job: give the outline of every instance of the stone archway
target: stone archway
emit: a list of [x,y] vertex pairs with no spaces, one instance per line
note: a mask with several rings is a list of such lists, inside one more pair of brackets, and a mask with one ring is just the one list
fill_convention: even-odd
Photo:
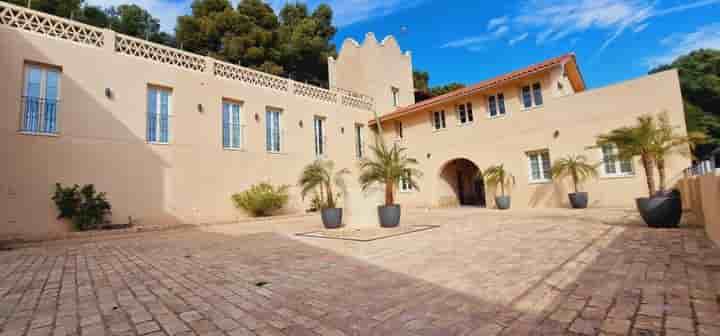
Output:
[[486,207],[485,188],[482,178],[480,177],[480,170],[476,164],[470,160],[463,158],[458,158],[449,161],[444,164],[440,170],[439,175],[439,180],[440,184],[438,204],[442,207],[467,206],[475,206]]

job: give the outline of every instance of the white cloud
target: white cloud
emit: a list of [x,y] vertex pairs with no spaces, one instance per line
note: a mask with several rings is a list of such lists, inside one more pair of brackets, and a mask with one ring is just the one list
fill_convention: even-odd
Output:
[[686,54],[694,50],[704,48],[720,49],[720,22],[699,27],[696,31],[689,33],[677,33],[669,36],[660,41],[661,45],[666,48],[667,52],[646,59],[646,65],[651,68],[661,65],[670,63],[679,56]]
[[598,48],[598,54],[606,49],[628,30],[638,34],[647,28],[651,19],[699,8],[720,4],[720,0],[690,0],[680,5],[665,7],[660,7],[661,1],[657,0],[525,0],[513,15],[493,18],[488,23],[488,32],[472,37],[468,37],[446,43],[443,47],[465,47],[479,43],[487,42],[498,37],[493,34],[493,30],[499,27],[508,27],[503,30],[503,34],[509,31],[529,33],[529,35],[513,43],[516,43],[533,35],[537,44],[541,44],[558,41],[567,38],[576,39],[578,35],[587,31],[597,31],[607,33],[607,37]]
[[645,30],[649,25],[648,23],[644,23],[634,28],[633,31],[635,33],[639,33]]
[[334,23],[339,27],[345,26],[374,18],[386,16],[398,11],[418,6],[427,0],[331,0],[327,2],[333,10],[334,16]]
[[511,46],[513,46],[518,43],[526,39],[529,35],[530,34],[526,32],[516,37],[509,40],[508,43]]
[[489,20],[487,28],[488,30],[492,30],[496,27],[498,26],[505,25],[507,22],[509,18],[508,16],[503,16],[501,17],[497,17],[490,20]]

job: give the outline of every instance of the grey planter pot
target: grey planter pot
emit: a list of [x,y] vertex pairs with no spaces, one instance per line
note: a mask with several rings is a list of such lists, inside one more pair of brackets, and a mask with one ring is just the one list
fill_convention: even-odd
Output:
[[678,227],[682,214],[682,203],[679,194],[670,193],[665,195],[657,195],[650,198],[636,198],[636,204],[637,208],[642,218],[649,227],[660,228],[674,228]]
[[388,228],[396,227],[399,225],[401,214],[401,210],[400,205],[393,205],[389,206],[378,206],[378,213],[381,227]]
[[498,209],[502,210],[509,209],[511,204],[511,200],[510,196],[496,196],[495,198],[495,202]]
[[334,229],[342,227],[342,222],[343,208],[327,208],[321,210],[321,216],[324,227],[328,229]]
[[578,192],[576,193],[569,193],[568,195],[570,204],[573,209],[583,209],[587,208],[588,204],[588,200],[589,200],[587,192]]

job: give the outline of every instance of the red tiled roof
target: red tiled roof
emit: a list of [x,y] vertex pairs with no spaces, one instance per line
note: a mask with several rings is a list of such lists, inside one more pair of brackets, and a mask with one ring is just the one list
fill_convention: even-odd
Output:
[[[575,53],[569,53],[561,56],[546,60],[519,70],[515,71],[460,89],[411,105],[399,108],[392,112],[380,117],[381,122],[389,120],[430,107],[445,103],[453,99],[468,95],[495,87],[505,82],[522,78],[551,68],[558,65],[564,64],[570,61],[575,61]],[[375,119],[369,121],[370,125],[375,124]]]

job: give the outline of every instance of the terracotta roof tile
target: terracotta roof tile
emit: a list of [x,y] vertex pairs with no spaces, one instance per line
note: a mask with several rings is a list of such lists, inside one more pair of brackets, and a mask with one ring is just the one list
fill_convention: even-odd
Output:
[[[392,112],[380,117],[382,122],[423,109],[444,103],[456,98],[468,95],[495,87],[502,83],[513,80],[519,79],[567,62],[575,59],[575,53],[569,53],[529,66],[525,68],[495,77],[461,89],[456,90],[409,106],[401,107]],[[368,121],[371,125],[375,123],[375,119]]]

